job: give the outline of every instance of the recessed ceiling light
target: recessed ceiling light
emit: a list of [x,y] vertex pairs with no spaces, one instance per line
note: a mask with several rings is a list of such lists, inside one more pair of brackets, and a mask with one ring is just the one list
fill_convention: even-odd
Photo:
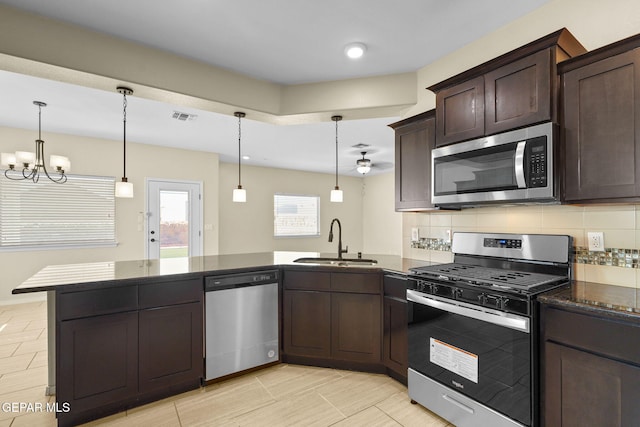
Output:
[[243,155],[242,158],[244,160],[249,160],[250,158],[251,157],[247,155]]
[[364,43],[352,43],[346,46],[345,49],[345,53],[348,57],[352,59],[356,59],[362,57],[366,50],[366,45],[362,44]]

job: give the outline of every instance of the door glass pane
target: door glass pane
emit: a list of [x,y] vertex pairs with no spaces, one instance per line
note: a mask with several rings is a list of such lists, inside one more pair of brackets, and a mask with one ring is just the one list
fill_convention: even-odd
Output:
[[180,191],[160,190],[160,227],[159,231],[160,249],[160,258],[176,258],[189,256],[189,191]]
[[461,153],[435,159],[434,166],[435,195],[459,194],[483,191],[497,191],[517,188],[517,183],[514,168],[517,143],[512,143],[470,152]]

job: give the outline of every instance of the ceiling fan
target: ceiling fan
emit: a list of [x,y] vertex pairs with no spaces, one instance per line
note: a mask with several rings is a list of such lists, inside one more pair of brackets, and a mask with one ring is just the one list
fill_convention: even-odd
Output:
[[362,158],[358,159],[357,158],[355,170],[360,174],[364,175],[370,172],[372,168],[381,169],[388,169],[394,165],[388,162],[376,163],[375,164],[369,159],[365,157],[367,153],[366,151],[361,151]]

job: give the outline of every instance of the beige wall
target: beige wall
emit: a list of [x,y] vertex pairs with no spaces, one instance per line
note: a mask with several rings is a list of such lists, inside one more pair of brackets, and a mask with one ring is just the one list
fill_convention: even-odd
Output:
[[[161,178],[199,181],[203,182],[204,199],[203,214],[203,223],[213,225],[212,230],[204,231],[203,249],[205,254],[218,254],[218,154],[206,153],[132,143],[127,142],[127,169],[129,181],[134,184],[135,197],[131,199],[116,199],[116,219],[117,247],[105,248],[73,249],[38,251],[0,252],[0,270],[2,274],[0,281],[0,302],[16,302],[20,299],[43,298],[43,294],[20,296],[10,296],[11,289],[47,265],[57,264],[145,258],[144,247],[144,232],[138,228],[138,219],[145,211],[145,178]],[[114,176],[119,180],[122,173],[122,142],[50,133],[44,135],[46,156],[54,153],[69,156],[72,163],[71,173],[83,175]],[[11,151],[33,149],[35,134],[31,131],[0,127],[1,151]]]
[[363,187],[363,215],[362,219],[363,235],[363,245],[367,253],[380,254],[400,255],[402,244],[402,214],[395,211],[395,175],[393,171],[388,173],[365,177]]
[[[337,229],[334,228],[335,239],[333,243],[327,242],[330,223],[333,218],[339,218],[343,228],[342,233],[343,246],[348,245],[351,255],[363,250],[362,227],[363,207],[362,187],[363,179],[353,177],[339,177],[339,184],[344,193],[344,203],[330,203],[329,195],[335,184],[335,175],[269,168],[242,166],[242,185],[247,191],[247,203],[233,203],[231,199],[232,191],[237,185],[237,164],[220,163],[220,252],[226,254],[280,250],[326,252],[337,252]],[[310,238],[273,238],[273,197],[276,192],[288,194],[317,195],[321,197],[320,206],[321,236]]]

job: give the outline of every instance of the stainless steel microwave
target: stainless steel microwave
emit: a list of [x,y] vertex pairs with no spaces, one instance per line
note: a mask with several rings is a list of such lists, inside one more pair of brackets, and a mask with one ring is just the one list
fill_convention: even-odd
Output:
[[556,189],[554,181],[554,123],[549,122],[478,139],[442,147],[432,150],[432,203],[438,206],[448,206],[455,207],[474,206],[491,203],[534,202],[551,202],[557,200]]

